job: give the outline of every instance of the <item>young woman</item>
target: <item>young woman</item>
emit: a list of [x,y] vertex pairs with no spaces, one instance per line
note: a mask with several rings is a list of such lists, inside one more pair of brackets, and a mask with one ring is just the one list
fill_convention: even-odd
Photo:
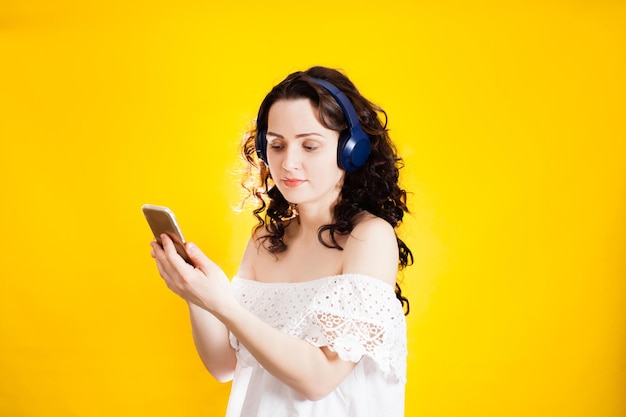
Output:
[[196,349],[209,372],[220,381],[233,380],[227,416],[256,417],[308,416],[403,417],[406,373],[406,313],[409,305],[396,282],[398,270],[413,262],[410,250],[394,232],[407,211],[405,191],[398,185],[398,171],[402,163],[379,116],[386,113],[365,99],[346,76],[333,69],[315,67],[292,74],[272,89],[261,104],[256,127],[247,136],[241,149],[249,165],[247,189],[259,204],[254,214],[258,221],[245,251],[238,274],[231,280],[191,242],[185,247],[195,266],[188,265],[177,253],[170,238],[163,236],[163,247],[152,241],[152,255],[167,286],[188,302]]

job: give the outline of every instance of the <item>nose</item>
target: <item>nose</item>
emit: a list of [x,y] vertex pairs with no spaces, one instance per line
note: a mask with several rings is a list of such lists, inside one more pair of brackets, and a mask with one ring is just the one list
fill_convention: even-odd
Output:
[[301,164],[301,152],[298,146],[292,146],[287,146],[284,151],[283,156],[282,166],[284,170],[291,171],[296,170],[300,168]]

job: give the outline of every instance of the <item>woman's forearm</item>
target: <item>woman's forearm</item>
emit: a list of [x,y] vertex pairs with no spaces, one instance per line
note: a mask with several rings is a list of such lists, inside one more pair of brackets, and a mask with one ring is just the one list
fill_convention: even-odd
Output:
[[284,333],[262,321],[261,319],[238,304],[231,304],[226,310],[227,314],[216,313],[217,317],[224,322],[237,338],[266,370],[278,379],[311,400],[316,400],[322,398],[335,389],[354,367],[355,363],[343,361],[336,354],[325,347],[319,348],[312,345],[308,342]]
[[192,329],[193,338],[196,349],[203,363],[212,376],[222,383],[231,380],[236,364],[236,357],[235,350],[230,346],[229,339],[229,332],[225,325],[209,312],[191,303],[188,303]]

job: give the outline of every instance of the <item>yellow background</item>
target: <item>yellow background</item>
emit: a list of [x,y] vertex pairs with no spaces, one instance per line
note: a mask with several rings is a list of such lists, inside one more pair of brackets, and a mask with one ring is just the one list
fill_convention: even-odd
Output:
[[402,182],[411,190],[411,213],[401,231],[415,254],[415,265],[404,274],[404,287],[411,299],[407,415],[435,417],[480,416],[618,417],[626,415],[626,29],[626,8],[623,1],[471,2],[352,1],[132,2],[7,1],[0,2],[0,393],[0,416],[222,416],[230,385],[214,382],[204,370],[193,348],[185,304],[164,287],[149,256],[150,233],[139,208],[144,203],[169,205],[176,213],[185,232],[232,276],[254,219],[233,210],[239,201],[238,141],[268,90],[289,72],[317,64],[343,68],[365,95],[388,111],[390,131],[406,161]]

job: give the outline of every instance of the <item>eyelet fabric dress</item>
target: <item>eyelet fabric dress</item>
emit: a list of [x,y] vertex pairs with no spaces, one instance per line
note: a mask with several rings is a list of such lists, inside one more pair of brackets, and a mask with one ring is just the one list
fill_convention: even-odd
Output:
[[402,307],[395,294],[393,287],[378,279],[360,274],[342,274],[309,281],[293,283],[271,283],[255,281],[236,276],[231,280],[234,294],[242,305],[273,327],[318,347],[325,346],[337,353],[342,360],[355,362],[356,366],[337,388],[324,398],[316,401],[309,400],[267,372],[231,333],[230,344],[236,350],[237,360],[226,417],[404,417],[404,406],[406,375],[406,322]]

